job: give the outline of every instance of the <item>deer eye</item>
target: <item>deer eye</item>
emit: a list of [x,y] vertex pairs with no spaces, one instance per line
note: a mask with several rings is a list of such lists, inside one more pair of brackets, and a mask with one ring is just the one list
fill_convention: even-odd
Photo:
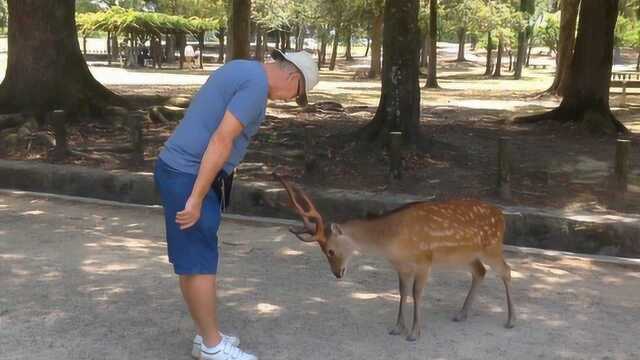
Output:
[[330,257],[334,257],[335,255],[335,254],[334,250],[330,249],[327,252],[328,256]]

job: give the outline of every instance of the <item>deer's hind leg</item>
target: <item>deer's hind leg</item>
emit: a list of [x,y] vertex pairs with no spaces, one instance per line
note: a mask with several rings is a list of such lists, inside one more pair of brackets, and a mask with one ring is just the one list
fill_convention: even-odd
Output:
[[470,264],[470,268],[472,276],[472,283],[469,291],[467,295],[462,308],[459,312],[453,319],[454,321],[459,322],[467,320],[469,310],[476,296],[477,289],[480,284],[484,278],[486,273],[486,269],[480,260],[476,259]]
[[505,325],[506,328],[510,328],[514,327],[516,317],[514,308],[511,297],[511,268],[505,261],[502,252],[502,247],[495,249],[487,254],[482,259],[502,278],[505,288],[508,311],[508,319]]

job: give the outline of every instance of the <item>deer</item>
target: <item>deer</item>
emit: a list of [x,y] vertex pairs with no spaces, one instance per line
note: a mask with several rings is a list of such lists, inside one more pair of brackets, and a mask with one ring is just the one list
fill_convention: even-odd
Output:
[[[288,228],[290,232],[303,242],[317,243],[327,259],[334,276],[340,281],[345,275],[349,263],[355,253],[374,253],[387,259],[398,274],[400,301],[396,324],[389,330],[389,335],[406,335],[406,341],[416,341],[421,333],[421,297],[426,286],[432,266],[462,267],[468,269],[472,276],[471,286],[461,309],[452,319],[458,323],[466,320],[478,288],[486,273],[485,263],[502,278],[506,292],[507,312],[506,328],[513,328],[516,318],[511,296],[511,269],[503,257],[503,239],[505,231],[505,217],[499,208],[481,201],[472,199],[462,199],[439,202],[414,202],[384,213],[325,226],[324,220],[307,194],[295,185],[284,179],[280,174],[273,173],[286,190],[292,206],[302,219],[304,226]],[[411,330],[407,332],[404,316],[404,308],[410,293],[413,299],[413,322]]]

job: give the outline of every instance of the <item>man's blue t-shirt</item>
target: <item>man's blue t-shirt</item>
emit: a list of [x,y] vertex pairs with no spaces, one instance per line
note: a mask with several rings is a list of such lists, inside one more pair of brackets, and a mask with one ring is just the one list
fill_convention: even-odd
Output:
[[203,155],[209,143],[211,137],[221,122],[226,111],[231,112],[244,126],[242,133],[235,139],[230,156],[223,168],[229,175],[243,158],[252,136],[258,131],[259,127],[265,116],[268,93],[268,84],[267,77],[262,64],[256,61],[240,60],[234,60],[214,71],[207,81],[193,99],[183,119],[173,134],[167,141],[159,156],[163,161],[176,170],[194,175],[198,172]]

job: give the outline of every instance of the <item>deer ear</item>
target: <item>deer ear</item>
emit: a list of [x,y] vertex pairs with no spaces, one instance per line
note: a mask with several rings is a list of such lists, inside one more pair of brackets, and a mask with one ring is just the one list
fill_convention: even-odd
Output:
[[332,233],[336,234],[337,235],[343,235],[343,231],[340,225],[336,224],[337,223],[332,223],[331,225],[331,229]]

